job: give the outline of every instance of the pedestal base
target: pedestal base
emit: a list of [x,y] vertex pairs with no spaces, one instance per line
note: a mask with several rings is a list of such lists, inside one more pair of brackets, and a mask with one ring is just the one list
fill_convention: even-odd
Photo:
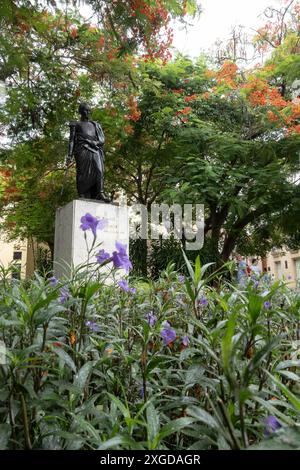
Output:
[[[87,244],[91,248],[93,241],[93,235],[90,229],[86,231],[87,243],[85,240],[84,233],[80,227],[81,223],[80,219],[87,213],[100,219],[105,218],[108,222],[105,228],[101,230],[97,230],[96,248],[95,253],[102,249],[111,254],[116,250],[115,244],[116,240],[126,245],[129,250],[129,233],[128,210],[127,206],[121,206],[111,203],[106,203],[85,199],[76,199],[56,211],[55,232],[54,257],[54,276],[57,278],[69,278],[71,273],[71,268],[88,262],[88,251]],[[97,261],[93,252],[90,262]]]

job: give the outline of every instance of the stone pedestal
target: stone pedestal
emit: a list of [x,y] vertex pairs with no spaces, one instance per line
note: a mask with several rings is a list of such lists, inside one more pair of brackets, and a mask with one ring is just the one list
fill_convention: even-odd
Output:
[[[129,233],[128,210],[127,206],[104,203],[97,201],[85,199],[76,199],[61,208],[57,209],[55,225],[54,264],[54,275],[58,278],[69,278],[71,272],[71,268],[88,262],[88,251],[87,246],[91,248],[93,241],[93,235],[90,229],[84,232],[80,228],[81,223],[80,219],[87,213],[100,219],[105,218],[108,222],[105,228],[97,231],[96,248],[94,252],[97,252],[102,249],[111,254],[116,250],[115,245],[116,240],[126,245],[129,250]],[[93,252],[89,262],[96,261],[95,257]],[[84,233],[86,233],[87,240],[85,240]]]

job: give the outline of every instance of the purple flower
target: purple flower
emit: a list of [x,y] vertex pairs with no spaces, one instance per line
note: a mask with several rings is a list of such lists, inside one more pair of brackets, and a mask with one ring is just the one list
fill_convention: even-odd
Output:
[[154,327],[156,323],[157,319],[157,318],[153,313],[152,311],[146,314],[146,319],[150,327]]
[[108,223],[106,219],[100,219],[100,220],[88,213],[85,214],[85,215],[81,217],[81,223],[80,227],[83,231],[90,230],[91,230],[94,236],[95,238],[96,236],[96,230],[99,229],[103,229],[107,224]]
[[189,345],[190,341],[187,335],[186,335],[182,337],[182,344],[187,347]]
[[202,295],[198,302],[199,304],[203,306],[207,306],[208,305],[208,301],[206,297],[203,295]]
[[171,328],[169,323],[166,320],[163,324],[164,328],[161,330],[160,334],[163,339],[164,345],[166,346],[173,342],[176,338],[176,334],[175,330]]
[[132,264],[127,255],[126,250],[127,246],[120,243],[121,242],[116,242],[115,245],[118,251],[114,251],[113,253],[112,260],[115,268],[122,268],[127,272],[132,268]]
[[265,419],[264,424],[265,426],[264,433],[266,437],[269,436],[276,431],[282,427],[281,425],[275,416],[269,416]]
[[62,287],[60,290],[59,302],[61,303],[65,303],[69,298],[69,292],[67,288]]
[[260,281],[256,280],[254,282],[254,288],[258,288],[259,284],[259,282]]
[[292,276],[290,275],[288,275],[288,280],[291,280],[292,278]]
[[85,323],[86,325],[90,330],[94,332],[98,332],[100,331],[100,327],[99,326],[96,322],[90,321],[89,320]]
[[265,301],[264,304],[264,308],[266,309],[270,309],[271,307],[271,302],[269,301]]
[[118,284],[121,289],[126,292],[130,292],[130,293],[134,294],[136,293],[136,289],[134,288],[130,288],[128,282],[125,280],[122,280],[118,281]]
[[49,278],[49,283],[51,287],[56,287],[59,281],[53,276],[54,277]]
[[105,250],[103,249],[101,249],[96,256],[97,261],[99,264],[103,264],[104,262],[110,258],[110,257],[109,253],[105,252]]
[[185,276],[181,274],[178,275],[178,280],[180,283],[184,283],[185,281]]

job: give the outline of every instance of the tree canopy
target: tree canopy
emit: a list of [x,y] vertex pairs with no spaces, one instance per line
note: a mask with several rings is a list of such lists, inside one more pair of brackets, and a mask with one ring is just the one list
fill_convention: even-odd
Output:
[[[109,3],[98,1],[88,1],[98,19],[97,25],[90,24],[73,9],[67,13],[24,1],[14,2],[6,0],[2,24],[3,34],[0,40],[1,77],[7,84],[7,98],[1,112],[1,120],[11,142],[1,149],[1,205],[5,225],[13,236],[32,236],[53,246],[54,209],[75,197],[74,168],[65,178],[64,161],[67,150],[67,122],[75,116],[79,100],[90,100],[93,105],[93,119],[101,121],[106,137],[106,185],[111,194],[124,189],[130,202],[139,202],[149,206],[154,202],[204,203],[206,244],[217,259],[227,260],[234,248],[246,253],[263,254],[275,244],[289,243],[297,245],[299,238],[300,186],[295,183],[295,176],[299,170],[300,100],[295,85],[299,72],[299,2],[291,2],[273,16],[264,28],[257,31],[254,41],[257,50],[269,48],[269,58],[264,63],[246,69],[228,58],[214,62],[209,57],[201,56],[197,61],[178,55],[170,59],[169,50],[172,32],[166,33],[172,17],[178,17],[184,22],[186,13],[195,14],[195,2],[118,1]],[[12,6],[18,10],[10,14]]]

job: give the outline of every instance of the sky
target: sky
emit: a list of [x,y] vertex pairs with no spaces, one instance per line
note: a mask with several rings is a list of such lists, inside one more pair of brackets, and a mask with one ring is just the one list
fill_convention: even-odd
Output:
[[230,36],[230,32],[233,26],[243,25],[249,30],[267,22],[259,17],[268,6],[278,7],[283,4],[281,0],[198,0],[203,10],[199,18],[195,21],[194,27],[189,27],[187,31],[180,31],[178,27],[175,28],[174,41],[173,46],[182,53],[193,57],[197,57],[201,51],[209,51],[217,39],[225,40]]

